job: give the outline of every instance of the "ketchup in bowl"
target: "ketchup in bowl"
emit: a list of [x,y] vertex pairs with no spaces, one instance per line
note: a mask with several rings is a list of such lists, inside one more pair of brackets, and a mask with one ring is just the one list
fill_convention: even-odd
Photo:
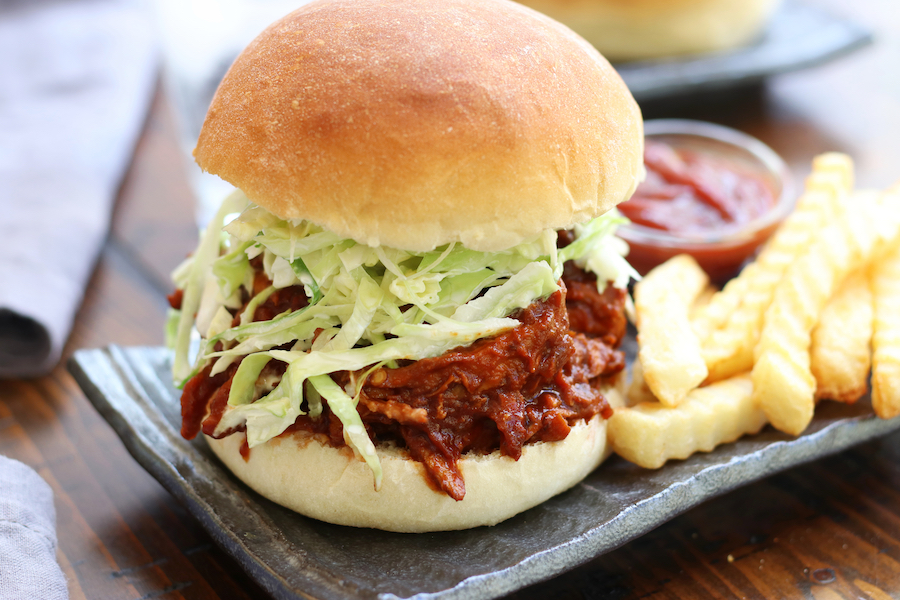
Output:
[[714,281],[721,282],[733,276],[771,234],[792,208],[794,199],[789,190],[787,169],[780,157],[756,139],[731,129],[703,122],[679,120],[659,120],[645,122],[645,165],[647,176],[630,200],[619,205],[619,211],[631,220],[630,224],[620,227],[618,234],[632,246],[628,259],[639,272],[644,273],[678,253],[688,253],[694,256]]

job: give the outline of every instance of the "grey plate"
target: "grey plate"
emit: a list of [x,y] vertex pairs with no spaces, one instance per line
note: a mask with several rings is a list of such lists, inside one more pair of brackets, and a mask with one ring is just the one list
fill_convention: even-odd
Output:
[[684,461],[675,461],[656,471],[646,471],[616,458],[609,461],[577,487],[495,527],[434,534],[396,534],[331,525],[304,518],[258,496],[232,477],[202,443],[186,441],[179,436],[180,420],[179,392],[171,386],[169,352],[159,348],[113,348],[77,351],[69,368],[90,400],[121,437],[131,455],[187,507],[203,526],[259,583],[279,599],[491,599],[565,571],[637,537],[707,499],[786,468],[827,455],[900,428],[900,418],[886,421],[873,417],[868,401],[852,406],[823,403],[805,434],[793,439],[770,429]]
[[646,61],[616,64],[616,68],[637,100],[641,101],[681,94],[698,93],[758,81],[767,76],[802,69],[829,61],[871,43],[871,33],[862,26],[832,14],[818,7],[793,0],[788,0],[774,16],[763,35],[753,43],[734,51],[659,61]]

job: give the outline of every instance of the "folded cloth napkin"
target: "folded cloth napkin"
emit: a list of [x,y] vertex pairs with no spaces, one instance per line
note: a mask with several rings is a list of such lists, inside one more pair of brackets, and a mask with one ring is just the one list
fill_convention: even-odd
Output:
[[49,371],[57,362],[107,231],[114,197],[146,115],[157,76],[157,46],[149,7],[141,0],[0,0],[0,237],[0,377],[35,376]]
[[57,540],[55,530],[55,514],[52,489],[34,470],[22,463],[0,455],[0,600],[19,600],[26,599],[63,600],[68,598],[66,579],[56,561]]

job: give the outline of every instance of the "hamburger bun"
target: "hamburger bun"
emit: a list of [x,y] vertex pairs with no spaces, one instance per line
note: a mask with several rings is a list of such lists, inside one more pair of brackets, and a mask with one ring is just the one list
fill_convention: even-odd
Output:
[[779,3],[779,0],[517,0],[522,3],[566,24],[595,46],[604,56],[613,61],[625,61],[721,51],[747,44],[757,36]]
[[200,167],[242,189],[250,200],[282,218],[307,220],[361,243],[423,252],[453,241],[478,251],[498,251],[522,242],[547,229],[566,229],[606,212],[631,194],[642,175],[642,123],[640,111],[620,77],[594,48],[561,24],[509,0],[329,0],[310,3],[267,28],[235,61],[215,94],[194,153]]
[[[423,465],[410,458],[405,451],[392,446],[377,448],[384,474],[382,487],[378,492],[373,489],[371,470],[348,447],[336,448],[322,443],[312,434],[299,432],[273,439],[250,450],[248,461],[239,452],[245,438],[242,432],[218,440],[204,436],[211,449],[238,478],[266,498],[309,517],[336,524],[411,533],[463,529],[499,523],[574,486],[601,463],[610,453],[607,444],[607,422],[598,415],[589,421],[577,423],[563,441],[526,444],[518,461],[494,451],[489,455],[466,454],[458,463],[466,483],[466,497],[459,502],[433,489],[428,483]],[[621,389],[611,388],[604,393],[612,406],[622,406]]]

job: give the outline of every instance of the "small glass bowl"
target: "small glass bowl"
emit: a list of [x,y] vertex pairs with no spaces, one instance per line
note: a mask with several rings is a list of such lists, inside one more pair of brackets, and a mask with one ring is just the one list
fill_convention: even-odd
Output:
[[756,138],[724,126],[698,121],[674,119],[645,121],[645,138],[663,142],[677,149],[689,149],[694,152],[710,154],[734,164],[736,168],[759,177],[773,192],[775,203],[771,209],[761,216],[744,224],[738,229],[697,233],[676,233],[631,223],[619,227],[618,235],[632,247],[627,259],[642,274],[675,255],[685,253],[692,255],[715,282],[720,283],[735,275],[746,261],[751,258],[791,211],[796,200],[789,171],[783,160],[770,148]]

